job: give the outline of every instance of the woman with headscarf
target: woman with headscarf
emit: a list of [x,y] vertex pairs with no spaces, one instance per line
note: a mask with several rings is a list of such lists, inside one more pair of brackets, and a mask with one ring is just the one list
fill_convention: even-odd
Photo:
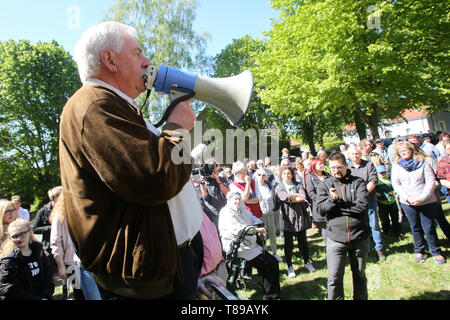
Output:
[[227,205],[221,209],[219,216],[219,228],[223,249],[227,255],[231,253],[233,243],[237,241],[242,231],[249,226],[255,226],[253,232],[247,235],[240,245],[238,252],[238,257],[246,260],[249,265],[256,268],[264,280],[263,289],[263,300],[279,299],[281,295],[279,276],[279,265],[277,260],[257,243],[256,232],[264,236],[268,234],[265,228],[259,226],[263,221],[253,216],[242,204],[242,197],[240,192],[234,191],[230,191],[227,195]]

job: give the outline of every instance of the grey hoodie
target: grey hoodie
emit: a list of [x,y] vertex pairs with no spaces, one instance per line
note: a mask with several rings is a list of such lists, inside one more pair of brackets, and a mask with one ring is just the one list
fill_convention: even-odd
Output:
[[408,204],[407,199],[410,198],[416,198],[422,200],[422,205],[432,203],[438,201],[435,191],[437,185],[435,175],[430,165],[425,161],[424,165],[413,171],[408,171],[403,168],[397,163],[393,164],[391,179],[394,190],[398,193],[400,202]]

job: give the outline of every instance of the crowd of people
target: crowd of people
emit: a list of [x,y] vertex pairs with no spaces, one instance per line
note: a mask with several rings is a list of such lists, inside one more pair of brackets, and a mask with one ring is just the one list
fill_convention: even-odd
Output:
[[[273,167],[270,157],[256,161],[245,159],[224,167],[209,158],[191,178],[202,210],[202,220],[199,232],[202,238],[196,259],[201,268],[197,281],[196,298],[212,298],[213,294],[207,283],[225,284],[229,273],[224,262],[240,232],[247,226],[255,226],[255,234],[249,236],[239,249],[239,257],[247,261],[246,279],[252,278],[253,268],[263,277],[264,299],[282,299],[279,263],[284,260],[287,266],[287,277],[296,277],[296,267],[292,259],[295,238],[305,270],[315,272],[309,253],[307,230],[316,227],[326,246],[329,299],[344,299],[343,282],[345,258],[348,254],[353,275],[354,299],[367,299],[367,281],[364,270],[371,242],[380,262],[386,259],[383,250],[383,236],[402,237],[402,222],[408,221],[413,238],[415,262],[425,262],[427,249],[437,264],[446,263],[441,251],[435,226],[440,227],[448,240],[450,228],[442,210],[441,195],[449,199],[448,188],[450,184],[450,135],[444,131],[439,142],[442,146],[435,160],[427,152],[435,148],[427,147],[420,135],[412,135],[406,140],[395,140],[389,153],[382,140],[376,140],[377,149],[370,140],[364,139],[358,144],[344,145],[329,154],[322,149],[315,157],[306,153],[292,161],[287,149],[283,151],[280,164]],[[15,195],[9,200],[0,200],[1,223],[0,262],[0,299],[51,299],[56,284],[62,283],[63,299],[69,298],[71,292],[74,300],[90,300],[113,299],[114,297],[94,280],[93,274],[83,267],[70,236],[65,218],[63,187],[58,186],[48,191],[49,202],[42,206],[31,221],[29,212],[21,206],[20,196]],[[278,253],[277,236],[282,236],[284,259]],[[264,246],[256,241],[256,233],[264,237]]]
[[[22,208],[19,195],[0,202],[0,300],[26,299],[41,300],[52,299],[57,281],[63,283],[63,295],[67,298],[71,287],[74,299],[140,300],[145,299],[178,300],[212,299],[211,285],[225,288],[229,272],[226,261],[243,229],[251,226],[252,230],[238,246],[238,257],[247,262],[244,278],[252,278],[254,267],[263,279],[263,299],[283,299],[279,264],[284,260],[287,266],[287,276],[295,279],[298,269],[293,260],[295,240],[305,269],[310,273],[316,270],[310,255],[307,230],[316,227],[325,242],[328,274],[328,299],[344,299],[343,279],[347,253],[353,275],[354,299],[368,299],[365,268],[371,244],[381,262],[387,258],[382,233],[401,236],[401,222],[406,216],[414,241],[415,262],[426,260],[426,243],[435,263],[446,263],[441,251],[436,231],[437,224],[448,239],[449,225],[442,211],[441,192],[449,199],[450,173],[450,141],[448,132],[442,133],[438,146],[431,145],[418,135],[408,137],[409,142],[395,139],[388,149],[382,139],[375,140],[376,149],[368,139],[332,152],[320,150],[315,157],[306,152],[292,162],[288,150],[283,148],[280,165],[272,165],[271,159],[243,159],[223,168],[212,159],[206,160],[199,170],[200,175],[193,175],[191,163],[174,163],[171,155],[186,143],[183,132],[192,130],[196,118],[188,100],[178,100],[160,131],[143,117],[135,98],[147,89],[143,71],[150,65],[136,39],[136,29],[117,22],[104,22],[85,31],[75,49],[75,58],[83,85],[68,101],[61,116],[59,150],[61,185],[48,191],[49,200],[30,222],[30,214]],[[283,259],[277,247],[277,234],[283,241]]]
[[[386,259],[383,240],[386,234],[398,238],[402,237],[402,222],[408,222],[413,238],[416,263],[426,260],[426,245],[435,262],[440,265],[446,262],[441,251],[435,226],[439,226],[448,240],[449,224],[443,213],[441,197],[445,196],[449,200],[448,190],[450,174],[449,168],[450,136],[448,132],[442,132],[437,147],[424,140],[422,134],[412,135],[405,139],[395,139],[392,145],[387,147],[382,139],[370,140],[364,139],[358,144],[342,145],[339,150],[329,154],[324,150],[320,150],[315,157],[305,152],[302,157],[296,157],[295,162],[291,163],[288,150],[283,150],[280,166],[272,166],[269,157],[255,161],[246,159],[224,168],[209,159],[210,173],[205,176],[205,170],[200,170],[200,177],[192,177],[204,207],[212,221],[219,221],[218,227],[225,253],[230,250],[230,239],[237,240],[238,231],[248,225],[263,221],[272,257],[267,265],[282,261],[276,250],[276,233],[282,236],[285,262],[288,268],[288,277],[296,277],[292,261],[293,239],[297,239],[298,251],[303,259],[305,268],[310,272],[316,271],[310,260],[306,231],[312,227],[317,228],[325,243],[329,277],[328,282],[328,299],[343,299],[343,275],[346,254],[349,254],[354,283],[354,299],[367,299],[367,282],[364,271],[371,243],[380,262]],[[262,250],[254,241],[250,247],[242,248],[242,257],[252,263]],[[234,199],[230,194],[240,194],[241,210],[233,209],[236,203],[227,203],[225,199]],[[269,268],[259,273],[268,279]],[[233,218],[239,221],[239,226],[231,222]],[[279,268],[274,268],[272,275],[279,273]],[[247,255],[251,248],[254,255]]]

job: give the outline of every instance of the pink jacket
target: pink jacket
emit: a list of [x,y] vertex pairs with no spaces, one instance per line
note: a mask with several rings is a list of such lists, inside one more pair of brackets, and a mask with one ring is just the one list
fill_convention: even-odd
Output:
[[62,259],[65,265],[74,265],[76,259],[78,260],[72,247],[67,225],[65,218],[61,221],[60,221],[58,212],[53,218],[51,227],[50,244],[51,250],[55,260]]
[[216,268],[223,259],[221,243],[218,234],[217,230],[215,226],[210,220],[207,215],[203,211],[203,218],[202,225],[200,231],[202,237],[204,250],[204,257],[202,266],[200,276],[201,277],[210,273]]

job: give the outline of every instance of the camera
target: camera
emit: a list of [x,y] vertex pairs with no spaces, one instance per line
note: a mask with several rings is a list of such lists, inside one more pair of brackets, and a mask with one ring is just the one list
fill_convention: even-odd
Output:
[[199,173],[206,178],[209,178],[213,173],[216,166],[215,164],[202,164],[200,168],[199,169]]

